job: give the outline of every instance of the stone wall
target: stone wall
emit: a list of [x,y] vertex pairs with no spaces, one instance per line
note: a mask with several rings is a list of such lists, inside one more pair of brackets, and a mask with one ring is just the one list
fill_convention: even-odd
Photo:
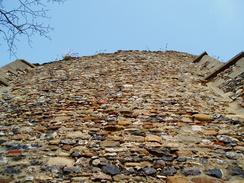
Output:
[[205,52],[202,54],[193,61],[193,63],[197,64],[196,74],[202,76],[203,80],[208,83],[212,86],[221,90],[225,96],[228,96],[233,102],[237,102],[238,106],[239,104],[241,109],[242,108],[244,107],[244,52],[242,52],[235,56],[227,62],[226,63],[222,63],[219,61],[211,57]]
[[202,54],[193,61],[193,63],[196,63],[198,65],[197,70],[197,74],[201,76],[205,77],[219,69],[220,67],[224,65],[223,63],[218,60],[214,58],[209,56],[205,51],[203,54]]
[[243,105],[244,89],[244,57],[241,58],[230,66],[221,72],[217,74],[217,76],[211,79],[210,82],[211,82],[218,87],[223,90],[224,93],[228,93],[228,94],[232,100],[238,100],[238,102],[242,105]]
[[24,60],[17,60],[1,68],[0,69],[0,88],[3,87],[9,86],[10,82],[16,77],[18,77],[23,74],[30,72],[28,71],[30,70],[35,67],[35,66],[31,64]]

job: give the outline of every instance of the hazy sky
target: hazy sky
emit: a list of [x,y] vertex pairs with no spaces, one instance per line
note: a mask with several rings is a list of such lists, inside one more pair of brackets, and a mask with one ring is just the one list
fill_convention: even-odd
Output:
[[[113,52],[120,49],[157,50],[165,50],[167,45],[167,50],[174,50],[183,51],[194,54],[199,54],[206,50],[209,54],[222,60],[226,61],[244,49],[244,0],[66,0],[64,4],[53,4],[49,5],[51,19],[46,21],[55,29],[50,33],[51,41],[37,36],[33,38],[32,47],[29,47],[25,40],[19,40],[18,45],[17,56],[31,62],[40,63],[51,61],[60,58],[68,53],[77,53],[81,56],[94,54],[98,52]],[[0,66],[4,65],[15,59],[14,57],[10,58],[6,47],[0,47]]]

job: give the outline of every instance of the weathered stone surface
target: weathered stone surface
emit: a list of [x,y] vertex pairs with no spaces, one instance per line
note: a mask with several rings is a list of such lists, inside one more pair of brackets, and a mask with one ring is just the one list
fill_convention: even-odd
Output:
[[213,178],[205,177],[195,177],[190,180],[194,183],[224,183],[224,181]]
[[94,173],[92,176],[92,180],[97,181],[106,180],[111,181],[112,179],[112,177],[108,175],[101,172],[97,172],[99,173]]
[[244,171],[242,167],[238,166],[229,166],[227,169],[227,170],[231,176],[239,176],[244,178]]
[[155,175],[157,171],[156,170],[156,169],[149,167],[145,167],[147,168],[143,168],[144,173],[147,175]]
[[69,158],[63,157],[52,157],[54,158],[50,158],[47,163],[47,165],[52,166],[63,166],[72,167],[74,164],[74,160]]
[[126,120],[124,119],[125,120],[120,120],[118,121],[118,125],[125,126],[131,125],[132,124],[131,121]]
[[195,114],[194,113],[193,118],[200,121],[208,121],[212,120],[212,117],[210,115],[204,114]]
[[168,176],[172,176],[176,174],[177,172],[177,170],[173,167],[165,167],[165,169],[164,167],[160,173],[161,175]]
[[161,137],[154,135],[148,135],[145,137],[145,141],[148,142],[155,142],[162,143],[162,141]]
[[105,173],[113,176],[119,174],[120,172],[120,168],[117,166],[110,164],[106,164],[108,165],[105,165],[102,167],[102,171]]
[[220,169],[214,168],[215,169],[210,169],[206,171],[206,174],[210,176],[218,178],[222,178],[222,171]]
[[106,141],[102,141],[100,144],[101,147],[116,147],[120,146],[120,143],[118,141],[114,141],[104,140]]
[[126,162],[125,165],[127,167],[132,167],[140,169],[148,167],[151,167],[153,165],[151,163],[147,161],[142,161],[144,162]]
[[[185,182],[194,183],[217,182],[243,180],[243,130],[241,121],[228,112],[227,108],[229,101],[213,91],[206,85],[199,81],[203,78],[197,73],[197,65],[192,63],[194,57],[185,53],[169,52],[122,51],[111,54],[99,54],[95,56],[71,59],[38,66],[29,73],[20,77],[11,76],[10,88],[0,95],[0,174],[11,178],[11,182],[135,182]],[[219,169],[214,171],[212,167]]]
[[184,174],[186,176],[196,176],[201,174],[201,171],[199,169],[195,168],[186,168],[182,170],[182,174]]
[[166,183],[189,183],[189,181],[186,177],[180,176],[171,176],[167,178]]
[[13,181],[13,180],[14,179],[1,177],[0,180],[1,183],[9,183]]
[[236,145],[236,144],[239,140],[230,136],[224,135],[218,135],[217,138],[218,140],[227,144]]

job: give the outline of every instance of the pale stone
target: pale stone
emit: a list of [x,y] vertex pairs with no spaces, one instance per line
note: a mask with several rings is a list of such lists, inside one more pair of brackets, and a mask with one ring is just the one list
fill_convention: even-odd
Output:
[[102,172],[96,172],[98,173],[94,173],[92,176],[92,179],[95,180],[106,180],[111,181],[112,179],[112,177]]
[[126,120],[119,120],[118,123],[118,125],[125,126],[127,126],[131,124],[131,122]]
[[71,131],[72,132],[68,132],[66,135],[67,138],[77,138],[84,139],[88,140],[90,137],[90,135],[82,132],[80,131]]
[[53,139],[55,140],[50,140],[49,143],[51,145],[57,145],[61,142],[60,141],[59,139]]
[[124,140],[126,141],[135,142],[144,142],[144,137],[140,136],[135,136],[131,135],[129,136],[125,136]]
[[202,176],[204,177],[194,177],[190,180],[194,183],[224,183],[224,181],[214,178],[208,177]]
[[153,165],[149,162],[146,161],[142,162],[138,163],[140,162],[136,163],[138,162],[129,162],[125,163],[125,166],[128,167],[143,168],[147,167],[151,167]]
[[34,179],[37,181],[48,181],[53,180],[53,178],[47,175],[44,175],[40,174],[42,175],[37,175]]
[[145,137],[145,141],[148,142],[155,142],[162,143],[162,138],[158,136],[154,135],[148,135]]
[[53,157],[49,159],[47,163],[49,166],[63,166],[72,167],[74,164],[75,163],[73,159],[65,157]]
[[175,143],[177,142],[173,143],[175,142],[167,142],[163,144],[164,147],[175,148],[179,148],[180,147],[180,143]]
[[170,176],[172,177],[168,177],[166,181],[166,183],[190,183],[190,181],[186,178],[188,177],[178,176]]
[[200,121],[208,121],[212,120],[212,117],[210,115],[204,114],[195,114],[194,113],[193,118]]
[[182,122],[187,123],[191,123],[192,121],[193,120],[189,117],[183,117],[181,120]]
[[202,133],[207,136],[214,136],[218,135],[218,132],[215,130],[204,130]]
[[115,146],[119,147],[120,145],[121,144],[117,141],[104,140],[106,141],[102,141],[100,144],[101,147],[117,147]]
[[63,122],[68,120],[71,118],[68,116],[57,116],[57,118],[56,116],[54,120],[58,122]]
[[105,151],[113,153],[114,152],[122,152],[126,151],[126,149],[124,148],[117,147],[119,148],[113,147],[115,148],[105,148]]
[[192,128],[193,131],[202,131],[202,126],[197,125],[193,125]]
[[146,145],[146,147],[161,147],[163,145],[161,143],[155,142],[147,142]]

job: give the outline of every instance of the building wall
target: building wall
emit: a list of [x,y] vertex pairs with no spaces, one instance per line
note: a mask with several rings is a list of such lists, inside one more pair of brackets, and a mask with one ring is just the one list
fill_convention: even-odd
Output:
[[244,57],[243,57],[234,64],[225,70],[221,72],[214,78],[211,81],[214,85],[221,89],[226,93],[229,93],[229,96],[234,100],[242,100],[239,102],[243,102],[244,90]]

